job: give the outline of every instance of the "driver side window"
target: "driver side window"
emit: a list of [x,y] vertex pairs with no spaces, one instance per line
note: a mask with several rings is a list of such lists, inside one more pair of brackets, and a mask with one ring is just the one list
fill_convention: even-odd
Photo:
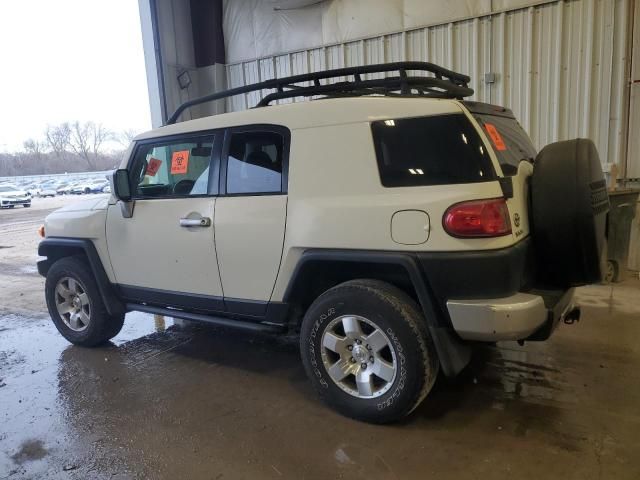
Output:
[[141,145],[138,149],[130,170],[131,190],[135,199],[177,197],[201,195],[207,195],[209,186],[209,169],[211,162],[214,139],[212,135],[202,137],[176,140],[172,142],[153,143]]

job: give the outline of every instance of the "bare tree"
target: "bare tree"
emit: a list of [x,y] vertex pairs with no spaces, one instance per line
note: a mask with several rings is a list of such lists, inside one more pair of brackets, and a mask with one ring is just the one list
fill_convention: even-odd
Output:
[[96,124],[92,122],[81,123],[77,121],[71,125],[70,143],[69,144],[74,153],[85,160],[90,169],[95,169],[97,160],[100,153],[101,148],[105,141],[111,138],[112,133],[101,125],[103,124]]
[[115,136],[116,141],[124,147],[128,147],[138,133],[135,129],[125,129]]
[[58,159],[64,160],[67,149],[70,143],[71,131],[70,125],[66,122],[56,126],[47,126],[45,134],[47,143]]
[[90,168],[93,168],[92,158],[90,154],[91,152],[89,144],[89,129],[87,123],[83,124],[77,121],[71,124],[71,130],[69,146],[71,147],[72,151],[85,160]]
[[95,158],[97,158],[104,143],[105,142],[113,138],[114,134],[109,130],[104,127],[101,123],[96,124],[90,121],[89,124],[90,134],[92,138],[93,152]]
[[23,151],[10,153],[0,152],[0,176],[27,175],[37,174],[100,171],[116,168],[123,158],[125,150],[121,149],[106,151],[105,146],[110,140],[119,141],[125,138],[128,146],[129,139],[136,135],[132,129],[115,135],[101,125],[91,122],[84,123],[76,122],[67,122],[57,125],[49,125],[46,129],[44,140],[37,140],[31,137],[22,143]]
[[29,154],[33,155],[40,159],[44,150],[43,142],[30,138],[23,142],[23,146],[25,151]]

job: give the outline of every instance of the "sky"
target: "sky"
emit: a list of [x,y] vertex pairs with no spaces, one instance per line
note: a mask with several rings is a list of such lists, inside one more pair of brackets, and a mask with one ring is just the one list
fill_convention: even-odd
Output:
[[151,125],[141,33],[137,0],[0,0],[0,152],[11,152],[21,149],[23,141],[29,138],[41,139],[48,124],[54,124],[66,121],[93,121],[115,131],[131,130],[142,131],[150,129]]

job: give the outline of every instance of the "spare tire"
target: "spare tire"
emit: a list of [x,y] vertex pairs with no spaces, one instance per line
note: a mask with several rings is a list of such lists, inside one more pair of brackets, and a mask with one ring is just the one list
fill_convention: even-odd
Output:
[[606,217],[609,207],[609,201],[599,156],[594,143],[586,138],[552,143],[542,149],[535,160],[531,186],[531,217],[533,238],[538,268],[538,279],[547,287],[569,287],[601,282],[603,274],[601,260],[605,241]]

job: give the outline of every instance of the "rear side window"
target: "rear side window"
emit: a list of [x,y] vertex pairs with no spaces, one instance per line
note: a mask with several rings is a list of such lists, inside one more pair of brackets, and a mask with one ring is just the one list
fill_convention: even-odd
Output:
[[529,161],[533,162],[537,154],[535,148],[527,134],[517,121],[513,118],[503,116],[484,114],[474,114],[475,118],[485,131],[492,145],[505,176],[512,176],[516,174],[521,161]]
[[490,181],[496,178],[491,160],[478,134],[466,117],[462,114],[445,115],[379,121],[371,123],[377,159],[382,185],[388,187],[427,186],[431,185],[456,184]]
[[232,133],[230,143],[227,164],[226,191],[230,194],[245,194],[278,193],[282,191],[283,156],[284,142],[283,136],[278,133],[272,132],[250,131],[251,132]]

